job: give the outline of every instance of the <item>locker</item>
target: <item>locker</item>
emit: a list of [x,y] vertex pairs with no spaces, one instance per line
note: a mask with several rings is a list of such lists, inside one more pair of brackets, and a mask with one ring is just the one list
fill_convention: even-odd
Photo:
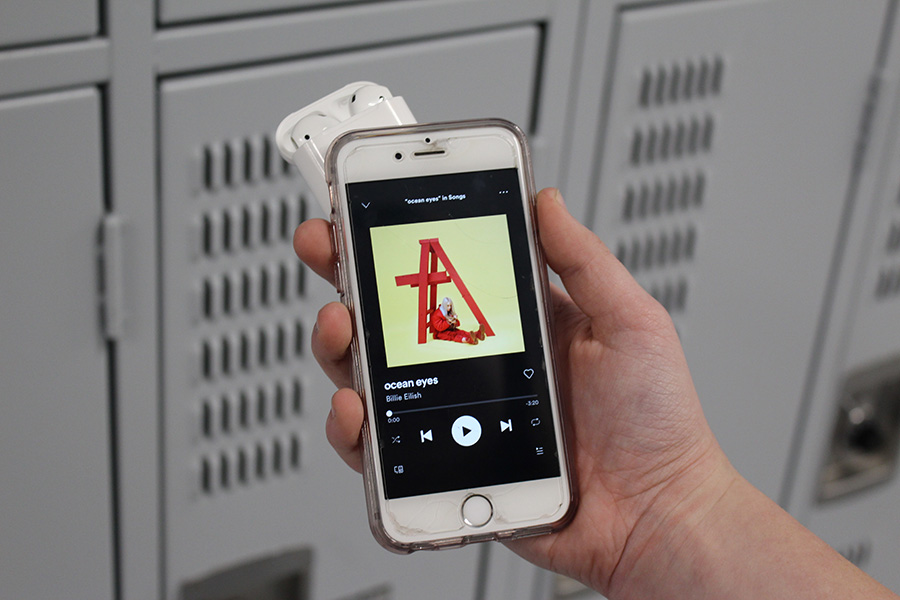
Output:
[[873,83],[879,87],[882,100],[872,120],[868,152],[851,218],[845,258],[841,264],[834,293],[834,302],[818,370],[810,392],[794,464],[795,475],[786,494],[790,511],[834,548],[896,592],[900,588],[896,567],[900,544],[897,509],[900,486],[896,471],[900,433],[900,297],[898,239],[900,216],[900,146],[896,131],[898,112],[896,78],[898,49],[893,39],[889,59]]
[[[327,0],[265,0],[261,1],[243,0],[190,0],[186,1],[172,0],[159,0],[158,5],[159,22],[167,25],[206,20],[241,17],[270,13],[278,11],[298,10],[307,10],[329,5],[349,3],[353,0],[339,0],[335,3]],[[384,0],[362,0],[362,2],[375,2]]]
[[51,0],[7,0],[0,7],[0,47],[39,43],[90,37],[97,34],[99,27],[99,3],[93,0],[69,0],[62,3]]
[[403,95],[421,121],[494,114],[529,124],[540,48],[538,29],[523,26],[501,31],[377,49],[211,75],[166,79],[161,85],[161,139],[165,434],[165,486],[167,595],[174,597],[219,571],[282,549],[293,554],[309,550],[311,570],[305,573],[300,560],[293,578],[308,578],[313,598],[389,592],[391,598],[417,598],[426,582],[436,598],[473,595],[479,549],[398,558],[380,549],[367,531],[361,481],[335,458],[321,432],[333,386],[323,378],[305,346],[319,307],[335,295],[298,263],[289,244],[296,223],[316,209],[301,180],[276,152],[269,133],[287,113],[354,79],[372,79]]
[[104,211],[99,92],[86,89],[0,101],[0,244],[0,338],[3,344],[0,372],[0,479],[0,597],[54,597],[113,598],[113,553],[110,405],[110,355],[101,330],[97,266],[97,232]]
[[634,5],[611,15],[616,33],[607,107],[595,120],[603,143],[594,158],[597,174],[591,193],[597,202],[590,218],[596,231],[646,288],[669,309],[678,327],[706,414],[725,451],[740,471],[767,494],[777,499],[782,487],[830,274],[841,231],[861,113],[866,102],[887,4],[881,1],[851,6],[841,2],[819,2],[813,12],[805,3],[770,0]]

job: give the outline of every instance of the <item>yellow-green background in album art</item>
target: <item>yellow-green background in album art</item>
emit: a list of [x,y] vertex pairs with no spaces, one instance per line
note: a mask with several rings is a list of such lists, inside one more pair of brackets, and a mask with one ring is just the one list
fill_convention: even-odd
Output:
[[[377,227],[370,230],[385,346],[387,366],[391,367],[519,352],[524,351],[524,345],[506,215],[487,216]],[[429,330],[426,343],[419,345],[417,327],[418,287],[396,285],[395,277],[419,272],[421,247],[419,239],[438,238],[442,248],[495,333],[476,345],[433,339]],[[475,332],[480,326],[453,281],[437,286],[437,305],[445,297],[451,298],[460,321],[459,329]],[[445,271],[445,266],[439,260],[438,271]]]

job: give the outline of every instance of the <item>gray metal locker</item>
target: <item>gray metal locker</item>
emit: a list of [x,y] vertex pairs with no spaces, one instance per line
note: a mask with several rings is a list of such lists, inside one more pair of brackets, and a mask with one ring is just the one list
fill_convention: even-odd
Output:
[[896,592],[900,587],[896,558],[900,552],[900,521],[896,518],[900,480],[897,476],[898,446],[900,439],[900,139],[896,133],[900,109],[897,76],[900,71],[900,48],[895,19],[883,59],[872,79],[873,96],[879,100],[870,112],[859,175],[858,193],[848,218],[847,249],[835,279],[833,305],[819,357],[819,367],[806,401],[802,433],[797,439],[792,482],[785,495],[789,509],[817,535]]
[[278,549],[311,550],[314,569],[311,586],[314,597],[338,597],[390,584],[393,598],[417,598],[423,583],[448,597],[473,594],[479,549],[398,559],[378,548],[367,532],[360,480],[336,462],[321,432],[331,391],[305,347],[319,306],[335,297],[333,291],[303,270],[289,246],[294,227],[314,206],[294,170],[280,159],[268,133],[284,115],[349,81],[366,78],[385,84],[404,95],[421,120],[493,114],[529,124],[540,46],[537,28],[524,26],[487,34],[475,34],[211,75],[169,79],[161,84],[161,137],[165,434],[166,552],[169,596],[176,597],[181,585]]
[[[354,0],[339,0],[332,2],[325,0],[265,0],[259,1],[241,0],[160,0],[157,4],[159,21],[164,24],[169,25],[188,22],[227,18],[244,17],[275,12],[302,9],[310,9],[318,7],[349,3]],[[361,0],[366,3],[381,0]]]
[[99,3],[94,0],[67,0],[63,3],[52,0],[5,0],[0,7],[0,47],[83,38],[95,35],[99,29]]
[[[591,114],[586,103],[576,115],[597,124],[586,136],[602,132],[603,142],[590,165],[596,165],[595,183],[585,191],[597,200],[591,219],[597,232],[648,290],[670,310],[679,330],[706,414],[725,451],[741,472],[771,497],[779,498],[825,300],[825,292],[842,225],[859,125],[878,48],[888,2],[856,4],[834,1],[816,3],[815,11],[806,3],[776,0],[639,4],[614,13],[592,4],[592,23],[609,23],[616,33],[607,104],[602,114]],[[594,32],[597,54],[607,52]],[[583,164],[573,172],[585,173],[589,167]]]
[[99,228],[104,211],[100,94],[93,87],[0,101],[0,305],[0,338],[2,345],[0,372],[0,534],[0,596],[7,598],[113,598],[113,527],[110,394],[109,386],[111,354],[103,337],[100,315],[97,249]]

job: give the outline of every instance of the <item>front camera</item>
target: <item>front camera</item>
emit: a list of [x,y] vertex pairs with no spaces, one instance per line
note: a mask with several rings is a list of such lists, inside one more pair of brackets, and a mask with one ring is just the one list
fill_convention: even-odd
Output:
[[399,161],[403,159],[403,155],[401,152],[397,152],[396,154],[395,152],[394,159],[398,161]]

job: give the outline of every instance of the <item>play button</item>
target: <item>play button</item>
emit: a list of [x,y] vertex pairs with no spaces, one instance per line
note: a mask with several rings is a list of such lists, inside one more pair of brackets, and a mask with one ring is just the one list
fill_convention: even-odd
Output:
[[480,422],[471,416],[465,415],[456,419],[451,428],[451,434],[455,442],[462,446],[466,447],[471,446],[478,442],[481,436],[482,430]]

